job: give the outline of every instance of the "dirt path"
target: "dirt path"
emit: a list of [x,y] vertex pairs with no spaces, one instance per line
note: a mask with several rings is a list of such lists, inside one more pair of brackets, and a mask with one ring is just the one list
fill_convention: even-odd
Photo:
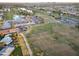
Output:
[[19,33],[18,36],[19,40],[18,38],[19,45],[20,45],[22,50],[23,56],[28,56],[29,54],[29,53],[24,40],[22,39],[24,39]]
[[32,56],[32,52],[30,47],[28,43],[26,38],[25,37],[21,32],[20,34],[23,38],[25,42],[23,43],[25,43],[28,50],[30,56]]

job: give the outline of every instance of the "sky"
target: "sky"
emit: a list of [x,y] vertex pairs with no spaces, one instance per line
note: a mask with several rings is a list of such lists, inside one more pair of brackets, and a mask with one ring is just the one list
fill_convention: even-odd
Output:
[[79,2],[79,0],[0,0],[0,2],[7,2],[5,3],[10,2],[11,2],[15,3],[13,2],[18,3],[16,2],[20,3],[24,3],[26,2],[30,3],[35,2],[33,3],[44,2]]

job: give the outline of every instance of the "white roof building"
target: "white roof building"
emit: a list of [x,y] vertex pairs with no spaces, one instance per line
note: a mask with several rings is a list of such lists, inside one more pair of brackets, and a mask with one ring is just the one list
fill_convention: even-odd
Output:
[[26,19],[22,19],[26,16],[18,15],[14,15],[13,18],[14,21],[17,22],[21,22],[25,20]]
[[5,36],[1,41],[1,42],[5,42],[6,45],[7,43],[7,45],[11,43],[12,42],[12,38],[7,36]]
[[0,56],[8,56],[14,51],[15,47],[13,46],[7,46],[0,51]]
[[11,28],[11,24],[7,21],[6,20],[3,24],[2,29],[4,29]]
[[26,11],[26,8],[18,8],[18,9]]

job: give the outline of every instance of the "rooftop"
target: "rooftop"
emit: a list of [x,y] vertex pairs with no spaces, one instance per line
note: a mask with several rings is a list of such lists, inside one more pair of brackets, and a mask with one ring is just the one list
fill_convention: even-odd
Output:
[[12,42],[12,38],[7,36],[8,37],[5,36],[1,41],[1,42],[5,42],[7,45],[11,43]]

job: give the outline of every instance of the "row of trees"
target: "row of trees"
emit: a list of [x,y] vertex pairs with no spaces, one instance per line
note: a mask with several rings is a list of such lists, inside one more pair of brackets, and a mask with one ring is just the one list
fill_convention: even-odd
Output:
[[[10,10],[8,12],[8,10],[4,12],[3,11],[4,15],[3,18],[7,20],[9,20],[13,19],[13,15],[17,15],[15,14],[20,15],[26,15],[24,16],[29,15],[33,15],[33,14],[28,12],[25,10],[20,10],[19,7],[15,6],[14,6],[10,8],[6,8]],[[4,10],[4,8],[1,4],[0,7],[0,9]]]

